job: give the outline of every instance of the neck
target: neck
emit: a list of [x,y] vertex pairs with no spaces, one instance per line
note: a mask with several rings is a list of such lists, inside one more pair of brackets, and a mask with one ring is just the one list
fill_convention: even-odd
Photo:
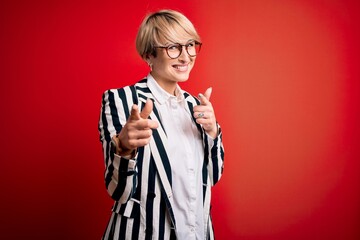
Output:
[[175,96],[175,91],[177,86],[177,82],[163,81],[157,79],[156,76],[153,75],[153,76],[155,80],[162,89],[163,89],[170,94],[174,96]]

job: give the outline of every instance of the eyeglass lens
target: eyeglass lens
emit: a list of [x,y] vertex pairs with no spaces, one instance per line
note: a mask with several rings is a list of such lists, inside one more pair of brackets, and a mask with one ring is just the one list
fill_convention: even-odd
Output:
[[202,45],[196,42],[191,42],[184,45],[178,44],[173,44],[167,47],[166,49],[167,53],[170,58],[176,58],[180,56],[182,52],[183,48],[183,46],[185,46],[186,52],[191,56],[195,56],[199,53],[201,46]]

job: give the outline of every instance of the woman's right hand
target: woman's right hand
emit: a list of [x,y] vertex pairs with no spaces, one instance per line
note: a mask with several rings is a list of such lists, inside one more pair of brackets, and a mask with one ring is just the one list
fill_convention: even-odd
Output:
[[152,129],[156,129],[158,126],[158,122],[148,119],[148,118],[151,113],[153,109],[153,101],[148,99],[142,111],[139,113],[138,107],[135,103],[132,107],[130,115],[126,123],[120,132],[117,136],[117,140],[119,147],[119,156],[126,156],[131,155],[135,152],[138,147],[144,146],[148,144],[152,135]]

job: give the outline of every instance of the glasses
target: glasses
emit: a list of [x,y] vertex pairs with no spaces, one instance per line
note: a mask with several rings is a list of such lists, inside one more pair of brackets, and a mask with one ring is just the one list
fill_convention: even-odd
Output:
[[194,57],[200,52],[201,47],[202,43],[195,41],[191,41],[183,45],[184,44],[181,44],[177,43],[166,46],[155,46],[155,48],[163,48],[165,49],[167,54],[171,59],[175,59],[179,57],[181,55],[183,48],[184,47],[189,56]]

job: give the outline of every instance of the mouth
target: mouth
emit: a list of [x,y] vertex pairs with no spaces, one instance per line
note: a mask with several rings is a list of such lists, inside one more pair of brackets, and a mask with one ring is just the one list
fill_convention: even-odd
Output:
[[182,72],[186,72],[188,69],[188,64],[175,64],[177,65],[173,65],[171,66],[177,70],[177,71]]

